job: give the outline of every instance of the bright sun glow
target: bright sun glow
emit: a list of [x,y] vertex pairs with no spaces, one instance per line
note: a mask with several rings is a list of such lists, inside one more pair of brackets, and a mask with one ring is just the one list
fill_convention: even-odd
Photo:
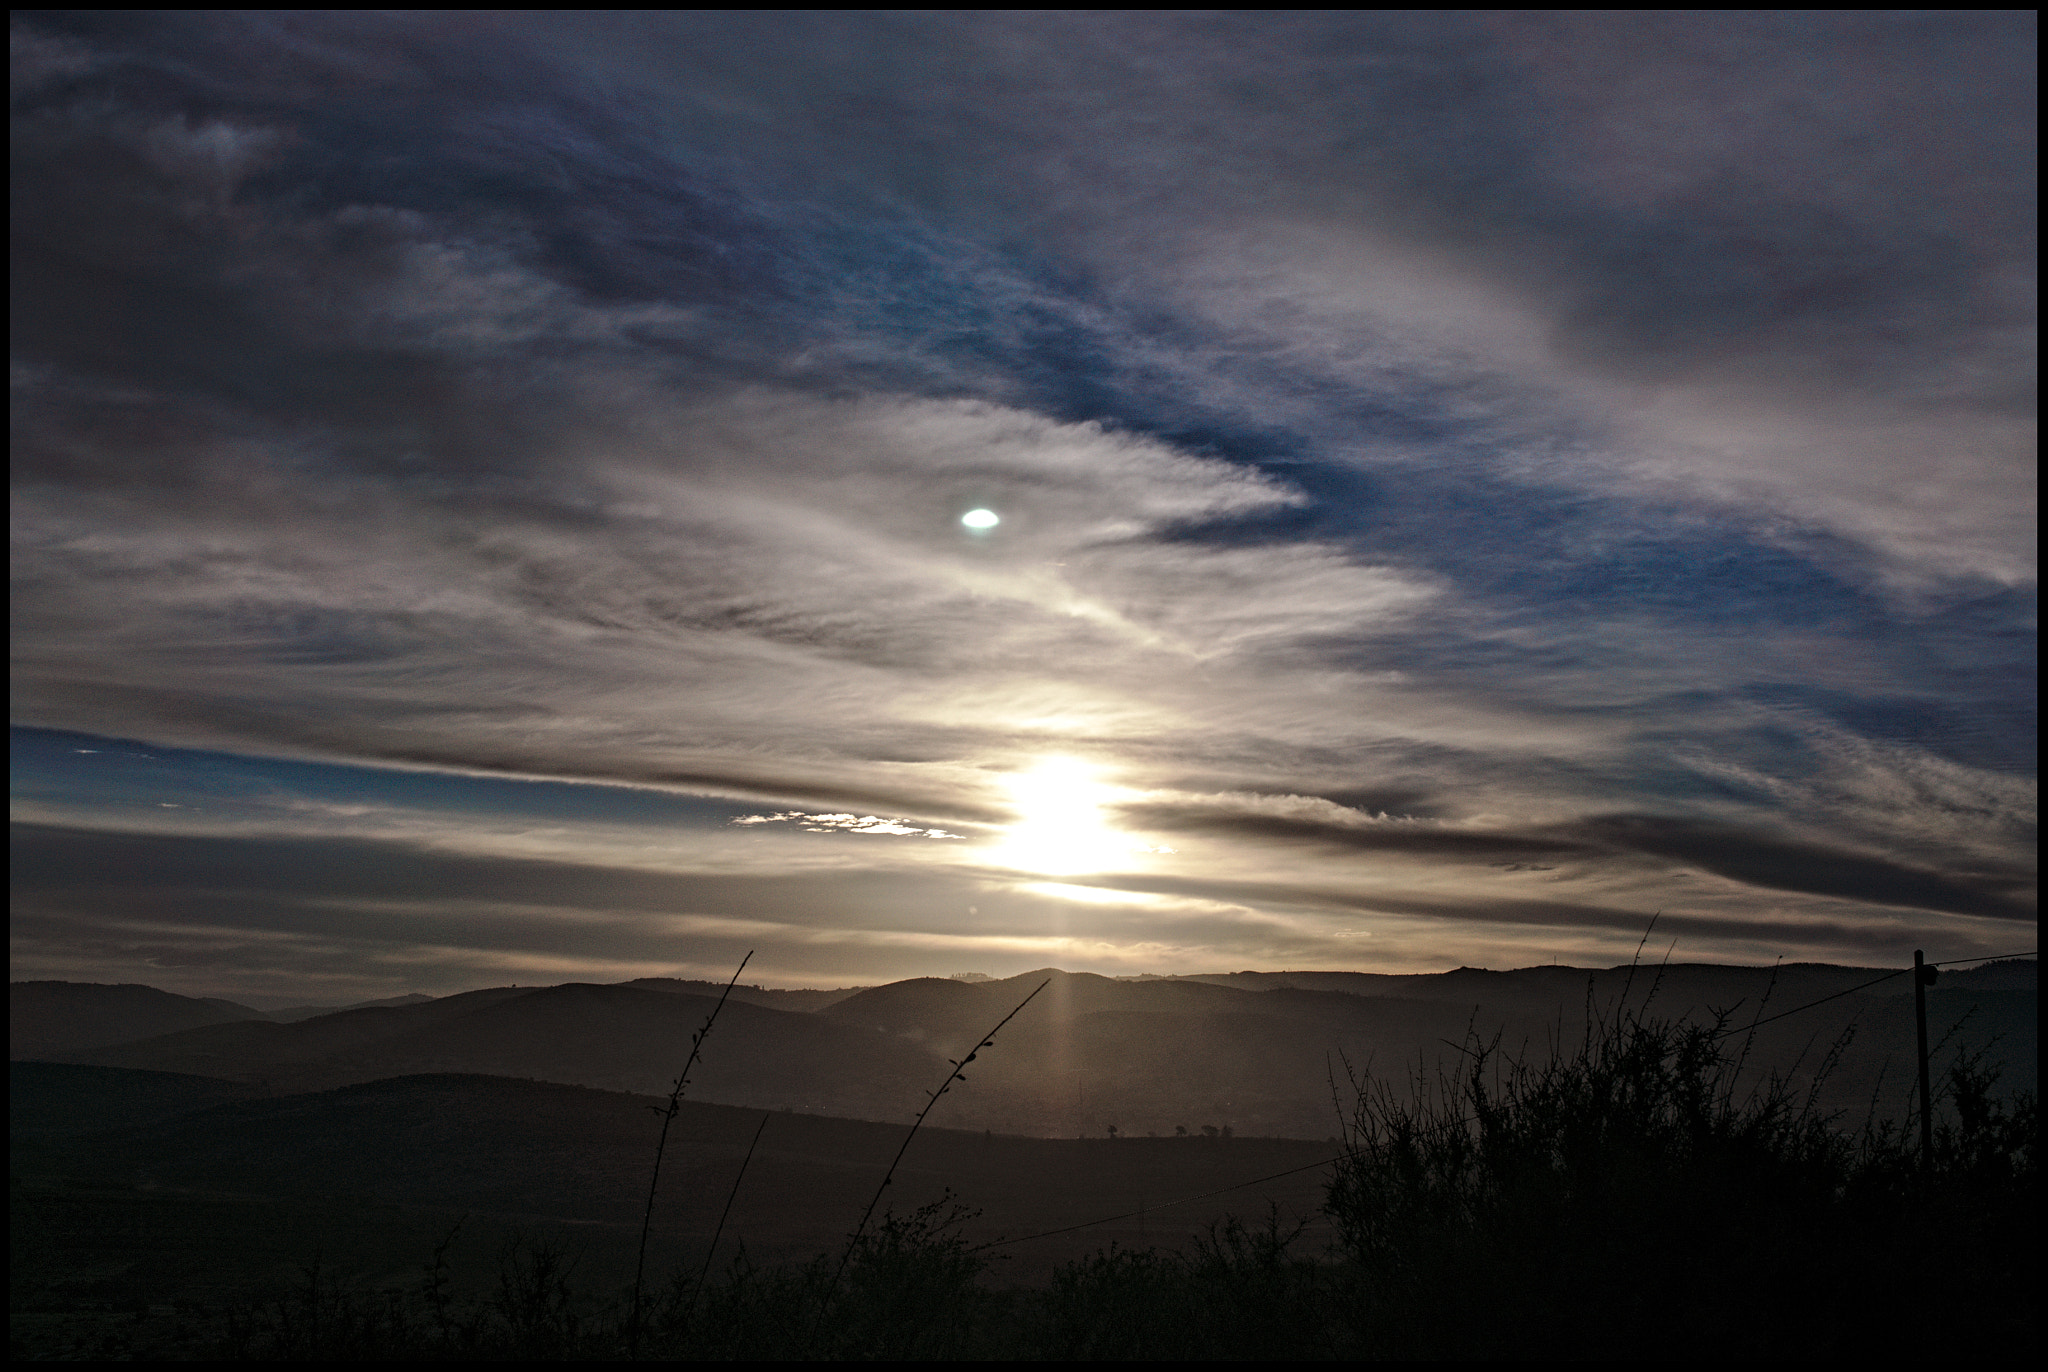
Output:
[[1043,875],[1056,876],[1110,870],[1125,864],[1142,845],[1111,827],[1103,812],[1119,791],[1102,781],[1096,768],[1072,758],[1048,758],[1008,779],[1008,787],[1019,819],[1010,827],[992,855],[1007,865]]
[[978,508],[961,515],[961,523],[970,529],[979,531],[992,528],[1000,523],[1000,518],[992,511],[985,508]]

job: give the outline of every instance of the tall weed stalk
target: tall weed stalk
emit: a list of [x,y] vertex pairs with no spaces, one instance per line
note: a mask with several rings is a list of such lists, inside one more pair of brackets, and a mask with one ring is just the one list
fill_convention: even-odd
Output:
[[681,1071],[674,1080],[665,1106],[650,1106],[662,1119],[639,1240],[631,1302],[629,1345],[637,1352],[641,1325],[643,1285],[646,1251],[665,1148],[671,1125],[678,1114],[691,1072],[700,1059],[703,1046],[732,990],[752,955],[752,949],[744,957],[701,1027],[692,1036],[690,1053]]
[[996,1035],[1051,983],[1049,979],[1035,988],[1007,1014],[959,1060],[949,1060],[952,1070],[938,1088],[928,1093],[928,1099],[919,1112],[849,1239],[833,1277],[825,1292],[825,1300],[829,1302],[855,1253],[859,1248],[877,1206],[893,1181],[896,1171],[916,1134],[932,1110],[953,1085],[965,1081],[965,1067],[976,1060],[982,1050],[993,1046]]

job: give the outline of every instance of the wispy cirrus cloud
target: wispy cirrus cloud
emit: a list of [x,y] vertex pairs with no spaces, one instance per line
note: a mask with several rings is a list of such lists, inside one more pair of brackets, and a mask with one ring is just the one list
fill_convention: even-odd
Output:
[[[2032,21],[2008,15],[797,15],[29,15],[15,19],[14,718],[27,739],[85,739],[16,790],[24,821],[181,841],[349,842],[486,859],[701,877],[700,918],[745,905],[720,874],[826,869],[977,893],[964,937],[1043,939],[1053,897],[1005,906],[1001,832],[1021,820],[1014,780],[1050,758],[1095,768],[1073,805],[1122,826],[1133,869],[1061,877],[1180,906],[1184,924],[1095,928],[1091,958],[1340,964],[1417,957],[1430,936],[1460,962],[1531,949],[1507,928],[1576,929],[1586,950],[1660,906],[1728,957],[1758,955],[1765,930],[1830,958],[1897,945],[1902,920],[1968,944],[2033,908]],[[178,759],[159,784],[107,767],[93,740],[148,739]],[[796,969],[842,927],[826,903],[776,916]],[[904,952],[874,929],[836,976],[871,976]],[[228,757],[268,786],[206,791]],[[91,902],[41,896],[51,932]]]

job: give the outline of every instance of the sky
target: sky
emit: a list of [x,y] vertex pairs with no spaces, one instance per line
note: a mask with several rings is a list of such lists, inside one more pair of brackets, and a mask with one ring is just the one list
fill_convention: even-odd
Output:
[[791,987],[1054,966],[1109,974],[1613,963],[1644,942],[1683,961],[1871,963],[2032,949],[2036,926],[2035,23],[2033,12],[15,12],[12,21],[12,974],[312,1003],[500,984],[730,975]]

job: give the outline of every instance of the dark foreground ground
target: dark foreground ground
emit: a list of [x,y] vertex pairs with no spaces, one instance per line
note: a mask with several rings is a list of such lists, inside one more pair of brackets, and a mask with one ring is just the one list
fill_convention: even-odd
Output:
[[[489,1076],[420,1076],[274,1099],[233,1083],[172,1074],[40,1063],[11,1064],[11,1327],[15,1356],[77,1356],[103,1346],[168,1356],[196,1335],[177,1311],[301,1286],[314,1269],[382,1289],[416,1282],[442,1242],[451,1292],[480,1298],[496,1290],[507,1253],[542,1248],[563,1253],[580,1288],[609,1292],[630,1285],[658,1126],[649,1097]],[[984,1252],[992,1285],[1043,1286],[1058,1266],[1109,1246],[1181,1252],[1228,1214],[1280,1214],[1299,1224],[1304,1252],[1327,1246],[1334,1232],[1320,1209],[1334,1142],[1213,1137],[1047,1140],[926,1127],[889,1190],[888,1205],[901,1214],[951,1195],[970,1213],[949,1233]],[[647,1264],[655,1274],[700,1267],[729,1201],[720,1254],[768,1265],[799,1261],[844,1242],[903,1140],[906,1126],[686,1103],[670,1134]]]
[[1914,1128],[1851,1136],[1786,1093],[1736,1091],[1727,1056],[1704,1031],[1634,1021],[1541,1071],[1478,1069],[1434,1100],[1358,1099],[1339,1142],[1222,1138],[1048,1140],[934,1129],[920,1134],[873,1224],[849,1243],[904,1127],[716,1106],[686,1106],[671,1135],[641,1299],[631,1281],[656,1123],[646,1097],[477,1075],[412,1077],[284,1097],[218,1079],[24,1062],[11,1068],[11,1352],[16,1359],[1235,1358],[2029,1356],[2037,1351],[2037,1117],[2031,1095],[2003,1101],[1966,1061],[1945,1079],[1933,1171],[1921,1172]]

